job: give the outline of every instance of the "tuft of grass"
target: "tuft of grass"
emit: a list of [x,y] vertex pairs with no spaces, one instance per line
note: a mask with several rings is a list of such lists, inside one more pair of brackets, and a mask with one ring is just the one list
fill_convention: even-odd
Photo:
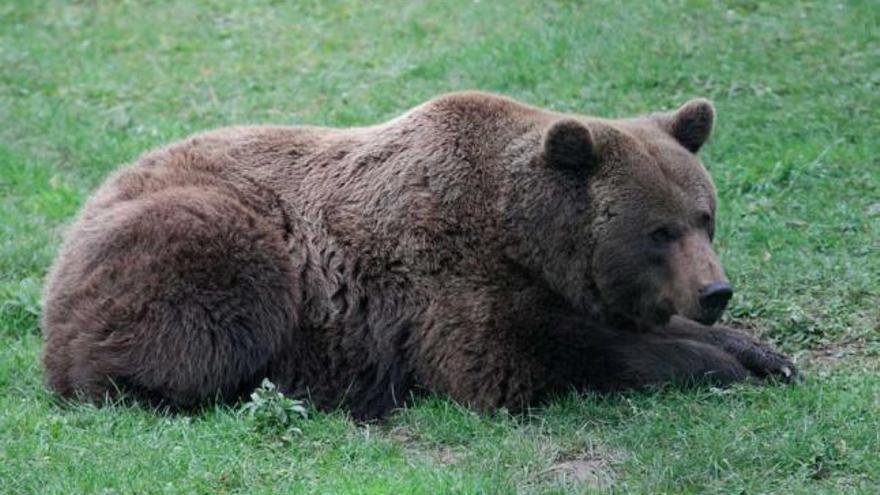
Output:
[[[658,2],[478,2],[234,1],[84,2],[11,0],[0,5],[0,137],[0,485],[8,493],[793,493],[872,493],[880,483],[880,374],[880,153],[879,10],[875,0],[771,2],[752,0],[673,0]],[[672,108],[697,95],[714,99],[720,120],[711,144],[702,152],[720,193],[718,249],[737,290],[727,319],[775,341],[806,367],[806,382],[794,387],[735,387],[729,390],[659,391],[604,397],[566,397],[526,415],[477,415],[443,398],[426,397],[380,424],[356,424],[340,412],[301,414],[299,406],[264,387],[251,402],[237,408],[217,407],[193,416],[167,415],[121,403],[100,407],[59,403],[43,388],[38,324],[40,287],[67,224],[93,188],[112,170],[151,148],[200,130],[231,124],[263,123],[347,126],[377,123],[441,92],[472,88],[495,91],[556,110],[614,117]]]

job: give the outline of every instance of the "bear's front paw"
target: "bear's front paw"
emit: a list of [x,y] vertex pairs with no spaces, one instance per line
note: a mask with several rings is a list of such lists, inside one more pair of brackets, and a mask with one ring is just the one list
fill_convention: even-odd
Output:
[[795,383],[800,379],[800,375],[796,367],[788,357],[773,350],[759,343],[755,343],[754,348],[746,351],[737,356],[739,360],[748,370],[759,378],[780,381],[784,383]]
[[736,330],[720,327],[716,327],[712,329],[715,334],[716,344],[735,357],[748,370],[756,377],[763,379],[778,381],[785,383],[793,383],[799,380],[800,376],[796,367],[788,357],[772,349],[769,345],[756,341],[746,333]]

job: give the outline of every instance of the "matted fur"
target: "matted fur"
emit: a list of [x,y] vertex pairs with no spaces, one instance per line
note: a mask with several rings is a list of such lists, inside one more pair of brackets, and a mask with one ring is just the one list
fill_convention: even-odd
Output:
[[[321,408],[343,407],[359,418],[377,418],[403,403],[416,389],[444,393],[481,411],[502,407],[518,410],[564,389],[614,390],[660,383],[708,381],[724,385],[754,375],[791,377],[792,363],[736,330],[701,325],[697,293],[702,285],[724,276],[710,245],[715,190],[695,154],[708,137],[715,116],[710,103],[697,99],[674,113],[614,121],[548,112],[498,96],[471,92],[438,97],[387,123],[368,128],[244,127],[210,131],[146,155],[109,178],[87,203],[68,235],[46,284],[42,325],[45,338],[44,362],[48,385],[62,395],[97,400],[122,392],[184,410],[219,400],[234,401],[267,376],[289,395],[307,397]],[[657,224],[668,228],[658,242]]]

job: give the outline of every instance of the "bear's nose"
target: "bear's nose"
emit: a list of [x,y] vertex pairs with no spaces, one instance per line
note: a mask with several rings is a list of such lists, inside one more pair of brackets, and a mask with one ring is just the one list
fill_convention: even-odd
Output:
[[699,296],[699,301],[702,308],[709,313],[720,315],[726,307],[732,296],[733,292],[731,285],[726,282],[714,282],[704,286],[700,291]]

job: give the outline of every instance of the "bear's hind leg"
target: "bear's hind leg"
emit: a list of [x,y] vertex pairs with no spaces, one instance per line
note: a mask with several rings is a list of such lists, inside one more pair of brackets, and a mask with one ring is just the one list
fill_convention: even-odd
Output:
[[46,293],[43,329],[46,339],[44,358],[49,385],[63,395],[81,394],[94,401],[116,393],[118,388],[174,408],[193,408],[217,398],[230,401],[249,390],[261,377],[274,357],[288,344],[295,327],[294,281],[282,236],[250,210],[222,191],[200,188],[176,188],[93,213],[70,234],[74,236],[60,256]]

